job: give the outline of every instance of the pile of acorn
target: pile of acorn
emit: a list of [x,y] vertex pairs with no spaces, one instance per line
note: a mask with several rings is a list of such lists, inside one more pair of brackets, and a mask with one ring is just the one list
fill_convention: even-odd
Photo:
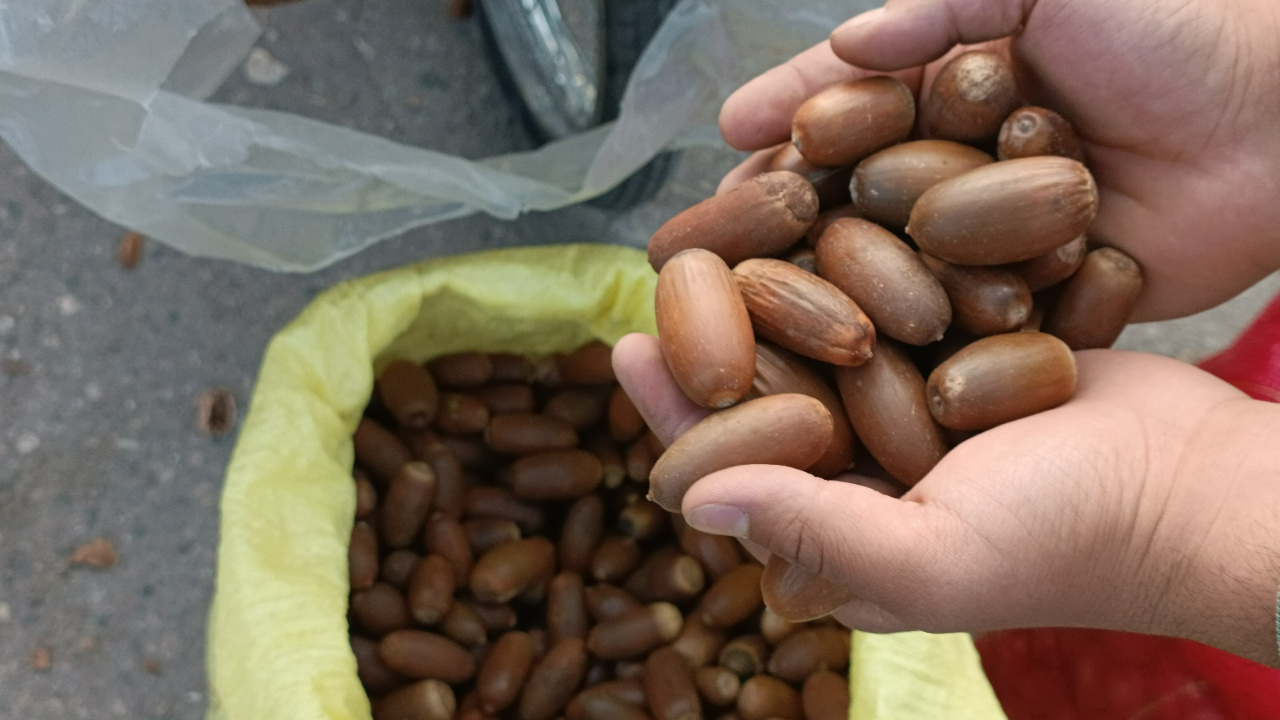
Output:
[[[706,717],[748,720],[843,720],[848,710],[849,632],[828,620],[791,622],[765,607],[765,590],[774,580],[731,539],[699,532],[647,499],[649,473],[662,448],[613,377],[610,348],[596,343],[570,354],[534,360],[508,355],[468,353],[437,358],[427,365],[394,361],[379,374],[374,397],[354,436],[356,513],[349,554],[351,646],[376,720],[510,719],[521,720],[695,720]],[[771,592],[786,599],[786,586]]]

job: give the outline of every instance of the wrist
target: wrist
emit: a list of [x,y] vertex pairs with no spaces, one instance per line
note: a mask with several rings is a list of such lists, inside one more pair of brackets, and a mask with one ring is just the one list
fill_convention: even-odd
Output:
[[1280,450],[1275,441],[1275,430],[1280,427],[1280,405],[1244,399],[1221,402],[1203,417],[1199,434],[1185,449],[1175,470],[1174,485],[1179,490],[1166,509],[1165,548],[1152,548],[1155,562],[1164,565],[1163,580],[1153,585],[1165,592],[1148,603],[1150,632],[1190,638],[1274,667],[1280,667],[1277,645],[1277,594],[1280,589]]

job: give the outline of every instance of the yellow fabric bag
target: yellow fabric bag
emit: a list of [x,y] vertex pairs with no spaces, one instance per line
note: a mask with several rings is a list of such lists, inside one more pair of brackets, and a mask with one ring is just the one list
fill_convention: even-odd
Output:
[[[357,678],[347,625],[347,548],[354,516],[352,433],[372,391],[375,370],[398,357],[420,361],[462,350],[540,354],[568,350],[597,339],[611,344],[630,331],[654,333],[653,290],[656,278],[641,251],[607,246],[562,246],[508,250],[437,260],[337,285],[319,297],[269,344],[249,411],[230,464],[223,494],[217,576],[208,637],[209,720],[369,720],[370,706]],[[893,636],[856,635],[853,647],[852,720],[1004,720],[968,636],[913,633]]]

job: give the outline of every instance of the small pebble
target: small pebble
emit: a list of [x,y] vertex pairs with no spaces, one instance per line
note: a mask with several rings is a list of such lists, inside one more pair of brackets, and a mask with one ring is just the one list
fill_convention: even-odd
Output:
[[243,73],[247,81],[255,85],[267,87],[277,86],[286,78],[290,71],[289,67],[278,60],[263,48],[254,48],[250,52],[243,65]]

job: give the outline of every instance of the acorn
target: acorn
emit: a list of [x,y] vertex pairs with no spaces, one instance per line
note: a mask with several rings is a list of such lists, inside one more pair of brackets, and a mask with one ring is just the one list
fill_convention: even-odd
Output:
[[879,333],[912,345],[924,345],[939,340],[952,320],[952,306],[942,284],[912,249],[892,233],[867,220],[850,218],[836,221],[820,239],[816,251],[818,274],[852,298],[871,320]]
[[855,163],[874,152],[904,140],[910,133],[915,121],[915,101],[911,90],[899,80],[888,76],[875,76],[830,87],[817,93],[804,102],[794,114],[792,126],[792,141],[804,158],[815,165],[833,167]]
[[798,174],[787,171],[776,171],[756,176],[724,194],[711,197],[681,212],[661,226],[650,239],[648,250],[650,263],[656,271],[661,271],[667,262],[683,249],[702,248],[718,255],[731,266],[747,258],[778,255],[802,237],[818,213],[819,201],[812,184]]
[[760,335],[789,350],[808,357],[843,366],[858,366],[871,356],[875,343],[875,331],[869,319],[853,300],[834,285],[783,260],[759,258],[744,261],[734,268],[733,273],[755,331]]
[[1005,119],[1018,105],[1019,99],[1017,86],[1012,67],[1003,56],[989,51],[971,50],[958,55],[943,65],[934,78],[920,107],[920,125],[923,136],[976,144],[994,139]]
[[681,252],[662,268],[655,291],[655,310],[661,351],[673,376],[688,398],[700,406],[716,409],[726,408],[741,400],[750,390],[754,373],[754,338],[750,317],[735,278],[723,260],[709,251],[696,249]]
[[1098,212],[1098,193],[1093,177],[1081,163],[1066,158],[1042,156],[991,163],[936,184],[924,193],[914,205],[906,231],[926,253],[959,265],[993,265],[1029,260],[1065,244],[1084,233]]
[[1020,275],[1009,269],[1001,267],[968,267],[951,264],[923,253],[921,258],[930,271],[939,279],[950,301],[956,325],[962,330],[979,337],[1014,331],[1022,327],[1030,316],[1033,299],[1026,283]]
[[1075,358],[1069,347],[1056,337],[1042,332],[1021,332],[992,336],[975,341],[938,366],[930,375],[927,385],[929,409],[934,418],[946,427],[962,430],[982,430],[1025,417],[1061,405],[1074,395],[1077,374]]
[[1073,350],[1110,347],[1118,337],[1130,317],[1143,288],[1144,280],[1141,268],[1133,258],[1115,248],[1101,248],[1087,254],[1079,270],[1063,285],[1061,293],[1043,320],[1043,330],[1060,338]]
[[761,396],[789,393],[797,393],[815,398],[827,408],[833,423],[832,441],[825,454],[806,470],[820,477],[831,478],[852,468],[857,452],[857,442],[840,398],[830,381],[820,376],[806,361],[790,352],[764,342],[758,342],[756,348],[756,373],[752,392]]
[[804,395],[780,394],[753,399],[727,410],[708,416],[681,435],[659,459],[651,474],[650,497],[668,511],[679,512],[683,496],[695,481],[711,473],[738,465],[753,464],[769,464],[805,469],[821,459],[831,442],[833,425],[830,413],[820,401]]
[[1043,255],[1016,264],[1010,268],[1021,275],[1031,292],[1035,293],[1053,286],[1071,277],[1082,266],[1087,250],[1087,235],[1080,235],[1067,243]]
[[1082,145],[1072,125],[1058,113],[1041,107],[1029,106],[1014,111],[1003,123],[998,138],[997,157],[1002,160],[1043,155],[1055,155],[1083,162],[1085,158]]
[[859,214],[869,220],[899,229],[907,224],[913,206],[920,196],[933,185],[994,161],[989,154],[964,144],[945,140],[919,140],[889,147],[865,158],[854,169],[849,188],[851,205]]
[[866,449],[894,479],[907,485],[918,483],[946,453],[947,447],[937,424],[929,413],[923,378],[913,362],[895,342],[882,339],[872,360],[860,367],[837,368],[837,383],[853,428]]
[[815,165],[804,159],[793,143],[788,142],[781,145],[770,161],[767,167],[768,171],[790,171],[802,176],[813,185],[818,198],[820,211],[849,203],[849,189],[853,166],[847,165],[840,167],[823,167]]
[[763,599],[768,609],[782,619],[795,623],[805,622],[826,616],[854,599],[855,595],[852,591],[777,556],[771,556],[768,560],[760,582]]

